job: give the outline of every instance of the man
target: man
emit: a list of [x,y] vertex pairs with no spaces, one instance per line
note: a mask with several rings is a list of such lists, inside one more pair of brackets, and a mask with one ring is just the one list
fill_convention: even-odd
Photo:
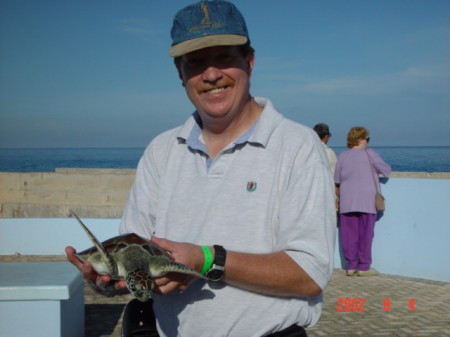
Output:
[[[320,141],[311,129],[283,118],[274,108],[268,99],[252,97],[249,92],[254,56],[244,18],[234,5],[225,1],[202,1],[179,11],[175,17],[171,34],[173,41],[169,54],[174,57],[179,76],[189,98],[196,110],[184,125],[159,135],[149,145],[140,161],[120,227],[122,233],[133,232],[147,238],[170,253],[174,259],[206,274],[208,281],[174,273],[155,279],[153,306],[160,336],[268,336],[274,333],[283,337],[292,330],[295,336],[305,336],[303,327],[314,325],[319,318],[322,305],[322,292],[330,280],[333,268],[335,233],[334,187]],[[68,258],[99,288],[123,289],[123,281],[113,283],[109,277],[95,274],[89,264],[77,261],[73,248],[67,247]]]
[[333,175],[334,175],[335,167],[337,159],[337,157],[335,153],[327,144],[331,135],[328,125],[323,123],[320,123],[315,125],[313,129],[315,130],[321,140],[326,152],[332,174]]

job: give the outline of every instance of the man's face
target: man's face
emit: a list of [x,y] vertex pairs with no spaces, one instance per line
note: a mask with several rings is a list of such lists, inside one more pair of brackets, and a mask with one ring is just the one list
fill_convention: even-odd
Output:
[[248,102],[249,94],[249,80],[254,61],[254,57],[252,56],[245,58],[236,46],[219,46],[198,50],[182,56],[181,64],[178,70],[184,87],[190,100],[196,108],[204,122],[220,119],[231,120],[243,112],[244,106]]

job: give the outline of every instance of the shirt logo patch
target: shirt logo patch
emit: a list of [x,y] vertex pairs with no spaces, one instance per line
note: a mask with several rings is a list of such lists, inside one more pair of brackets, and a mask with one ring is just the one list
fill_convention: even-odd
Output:
[[247,191],[252,192],[256,190],[257,184],[256,182],[252,181],[251,181],[247,183]]

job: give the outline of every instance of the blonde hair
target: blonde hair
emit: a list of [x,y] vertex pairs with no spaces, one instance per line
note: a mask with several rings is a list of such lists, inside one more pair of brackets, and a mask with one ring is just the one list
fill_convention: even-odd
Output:
[[352,148],[358,145],[359,145],[359,140],[362,139],[367,139],[369,135],[369,131],[366,128],[362,127],[352,127],[348,133],[347,138],[347,146],[348,148]]

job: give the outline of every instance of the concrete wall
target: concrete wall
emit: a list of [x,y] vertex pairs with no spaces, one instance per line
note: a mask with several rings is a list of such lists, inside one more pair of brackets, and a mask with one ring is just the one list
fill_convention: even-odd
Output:
[[[448,242],[450,237],[450,180],[400,178],[390,178],[388,183],[382,186],[383,194],[386,198],[386,209],[376,223],[372,254],[373,260],[372,266],[383,273],[422,278],[441,281],[450,282],[450,268],[448,267],[450,259],[450,246]],[[342,257],[339,240],[337,240],[335,259],[335,266],[345,268],[345,263]]]
[[80,216],[106,218],[120,218],[135,174],[135,170],[105,169],[58,169],[54,172],[42,172],[22,173],[0,172],[0,217],[66,217],[69,213],[69,209],[74,210]]
[[[0,218],[0,255],[64,255],[66,246],[70,245],[74,247],[79,251],[89,248],[93,245],[82,228],[78,223],[75,218]],[[100,241],[104,241],[109,238],[118,235],[120,219],[109,219],[87,218],[82,217],[83,221]]]
[[[0,217],[14,218],[41,217],[66,217],[69,213],[69,209],[74,210],[79,216],[95,218],[120,218],[135,174],[135,170],[111,169],[56,169],[55,172],[12,173],[8,172],[0,172]],[[392,177],[411,178],[450,179],[450,173],[393,172]]]
[[[450,179],[428,179],[392,178],[382,187],[386,200],[386,210],[377,222],[373,247],[373,266],[383,273],[450,282],[450,269],[447,264],[450,259],[450,246],[448,242],[450,235]],[[92,246],[82,229],[73,218],[2,218],[0,222],[0,255],[22,254],[27,255],[59,255],[64,253],[64,246],[71,245],[80,250]],[[89,218],[83,220],[101,241],[118,234],[119,219],[99,219]],[[335,259],[336,267],[345,267],[340,252],[339,241],[337,240]]]

